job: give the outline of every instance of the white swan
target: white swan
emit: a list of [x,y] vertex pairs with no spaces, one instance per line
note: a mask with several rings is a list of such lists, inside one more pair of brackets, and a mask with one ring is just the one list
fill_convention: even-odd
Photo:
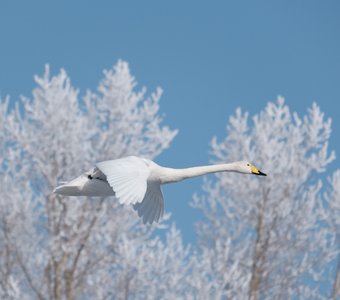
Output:
[[164,202],[161,188],[161,184],[177,182],[185,179],[210,173],[221,172],[234,172],[267,176],[248,162],[242,161],[225,164],[220,164],[180,169],[176,169],[163,167],[148,159],[141,158],[133,156],[97,163],[96,167],[67,183],[59,186],[52,192],[67,196],[115,196],[121,204],[133,204],[134,209],[138,211],[139,217],[143,217],[143,222],[152,224],[154,221],[158,222],[162,216],[164,211]]

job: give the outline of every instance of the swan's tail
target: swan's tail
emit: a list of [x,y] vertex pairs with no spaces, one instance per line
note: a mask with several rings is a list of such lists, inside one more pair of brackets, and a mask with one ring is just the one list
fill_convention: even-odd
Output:
[[53,194],[54,193],[66,196],[80,196],[79,189],[79,187],[75,186],[62,185],[57,187],[53,190]]
[[56,187],[53,191],[53,193],[54,193],[66,196],[81,196],[82,194],[82,187],[84,184],[85,183],[79,180],[76,180],[80,178],[76,178],[76,179],[69,182],[66,182]]

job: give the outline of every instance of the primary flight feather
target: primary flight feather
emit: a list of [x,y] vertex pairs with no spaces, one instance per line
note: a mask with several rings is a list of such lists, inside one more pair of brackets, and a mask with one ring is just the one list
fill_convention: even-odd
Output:
[[180,169],[176,169],[163,167],[148,159],[132,156],[123,158],[96,163],[96,167],[69,182],[56,187],[53,192],[67,196],[115,196],[121,204],[132,204],[134,209],[138,212],[139,217],[143,217],[143,222],[152,224],[154,221],[159,222],[163,215],[164,211],[164,201],[161,189],[162,184],[177,182],[185,179],[216,172],[234,172],[267,176],[248,162],[242,161],[225,164],[220,164]]

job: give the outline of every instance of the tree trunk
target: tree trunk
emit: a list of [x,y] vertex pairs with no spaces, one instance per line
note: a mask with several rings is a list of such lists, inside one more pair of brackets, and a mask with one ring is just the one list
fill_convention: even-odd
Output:
[[256,233],[255,250],[253,256],[251,275],[250,283],[249,288],[249,300],[258,300],[260,296],[261,281],[263,276],[264,270],[264,265],[268,242],[270,241],[265,236],[265,227],[263,223],[265,212],[266,205],[268,198],[269,190],[263,192],[263,200],[258,210],[256,229]]
[[336,300],[338,295],[340,295],[340,256],[338,256],[337,268],[334,282],[333,287],[331,298],[332,300]]

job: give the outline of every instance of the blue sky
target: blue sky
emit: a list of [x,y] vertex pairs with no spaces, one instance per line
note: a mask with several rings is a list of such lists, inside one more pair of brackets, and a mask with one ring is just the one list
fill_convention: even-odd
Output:
[[[0,96],[10,95],[15,98],[22,94],[29,97],[34,86],[33,75],[43,73],[44,64],[49,63],[54,74],[64,67],[71,78],[73,85],[84,93],[87,88],[95,89],[102,76],[102,70],[110,67],[120,58],[129,62],[132,73],[141,86],[146,86],[150,92],[160,85],[164,90],[160,109],[165,118],[165,125],[179,129],[179,133],[169,149],[157,158],[157,162],[163,165],[178,167],[205,164],[211,159],[209,155],[209,144],[213,135],[224,138],[227,119],[239,106],[251,113],[258,113],[268,101],[276,99],[277,95],[284,96],[291,109],[303,115],[313,101],[317,101],[327,116],[333,118],[333,134],[330,147],[340,153],[340,17],[340,2],[335,0],[326,1],[123,1],[29,1],[1,0],[0,5]],[[166,209],[173,213],[173,219],[181,230],[186,242],[195,242],[193,223],[200,219],[200,214],[189,206],[193,193],[199,193],[202,180],[200,178],[165,187]],[[330,170],[340,166],[337,159]]]

